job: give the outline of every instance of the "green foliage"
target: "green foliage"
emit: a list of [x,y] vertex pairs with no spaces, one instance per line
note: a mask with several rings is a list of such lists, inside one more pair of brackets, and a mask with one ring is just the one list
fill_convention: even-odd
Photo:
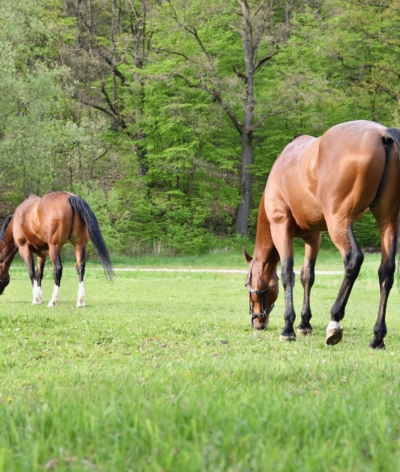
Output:
[[354,224],[354,229],[357,240],[360,246],[364,248],[370,247],[375,248],[380,248],[380,236],[376,221],[371,212],[369,211],[358,221]]
[[[62,2],[57,0],[50,5],[42,0],[12,1],[0,4],[0,216],[5,216],[29,193],[43,194],[53,190],[66,189],[79,192],[92,201],[104,229],[106,239],[115,252],[131,255],[140,253],[199,254],[223,246],[233,233],[237,209],[240,203],[241,146],[240,135],[220,103],[210,91],[220,90],[222,98],[241,123],[245,115],[246,84],[240,74],[245,68],[238,1],[232,0],[160,2],[149,0],[118,3],[118,15],[113,15],[110,4],[102,1]],[[260,44],[257,59],[266,55],[275,49],[275,38],[279,38],[279,52],[263,64],[254,77],[255,97],[254,119],[257,127],[252,137],[254,161],[250,168],[252,175],[252,208],[250,216],[250,236],[254,237],[259,202],[272,164],[287,143],[297,134],[319,135],[336,123],[359,118],[376,120],[388,125],[398,125],[398,92],[399,88],[397,19],[399,15],[398,1],[388,0],[382,3],[334,0],[313,1],[306,4],[293,0],[290,11],[276,3],[267,24],[268,33]],[[378,245],[376,226],[369,215],[356,224],[356,233],[362,246]],[[259,2],[249,1],[250,9],[255,12]]]

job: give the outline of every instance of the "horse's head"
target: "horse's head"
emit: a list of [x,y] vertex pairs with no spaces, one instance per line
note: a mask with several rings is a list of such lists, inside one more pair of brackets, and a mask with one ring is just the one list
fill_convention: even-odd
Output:
[[[5,278],[0,278],[0,296],[3,293],[5,288],[6,288],[10,281],[10,277],[9,276]],[[0,277],[1,275],[1,270],[0,272]]]
[[247,263],[249,264],[249,269],[245,283],[249,293],[249,312],[251,317],[250,321],[253,327],[257,329],[266,329],[269,321],[269,316],[274,307],[274,303],[278,296],[279,291],[278,278],[276,270],[276,265],[271,267],[264,261],[254,259],[246,252],[245,248],[242,248],[243,254]]
[[[15,243],[11,232],[12,230],[12,226],[11,222],[14,215],[9,215],[5,220],[0,230],[0,295],[3,293],[10,281],[9,270],[9,266],[17,251],[17,247]],[[11,233],[8,237],[6,233]]]

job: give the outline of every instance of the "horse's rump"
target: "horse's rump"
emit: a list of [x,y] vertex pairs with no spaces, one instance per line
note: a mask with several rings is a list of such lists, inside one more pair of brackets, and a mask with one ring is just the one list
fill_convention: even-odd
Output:
[[378,193],[386,168],[387,154],[397,159],[397,153],[391,144],[394,140],[392,134],[400,141],[400,135],[377,123],[365,121],[359,121],[340,124],[331,128],[321,138],[314,138],[307,136],[300,137],[290,143],[276,160],[267,183],[265,201],[268,218],[275,222],[290,215],[294,220],[299,230],[327,230],[326,216],[331,214],[333,219],[344,214],[354,222],[372,205]]

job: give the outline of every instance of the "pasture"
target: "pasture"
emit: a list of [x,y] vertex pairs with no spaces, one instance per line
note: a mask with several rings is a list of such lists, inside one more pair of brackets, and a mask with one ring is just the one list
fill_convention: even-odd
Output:
[[[283,326],[283,292],[282,288],[267,331],[255,332],[249,324],[247,293],[243,274],[228,273],[119,271],[113,284],[106,282],[102,271],[90,265],[85,278],[87,308],[75,308],[78,281],[75,269],[64,269],[59,306],[46,308],[53,286],[51,264],[46,266],[43,284],[44,304],[32,306],[30,282],[25,268],[12,267],[10,284],[0,298],[0,471],[277,471],[395,471],[400,461],[400,297],[396,283],[388,299],[386,351],[373,351],[369,349],[379,298],[377,275],[378,255],[367,255],[347,306],[343,341],[335,346],[325,346],[325,330],[329,320],[329,311],[341,283],[340,275],[317,275],[312,294],[314,336],[297,339],[295,343],[281,343],[278,338]],[[246,269],[240,254],[232,258],[219,255],[214,257],[175,260],[174,266]],[[341,262],[336,252],[322,252],[316,270],[341,270]],[[298,322],[302,298],[302,286],[296,276],[295,303]],[[296,269],[300,267],[301,259],[296,257]],[[162,268],[168,261],[157,261]]]

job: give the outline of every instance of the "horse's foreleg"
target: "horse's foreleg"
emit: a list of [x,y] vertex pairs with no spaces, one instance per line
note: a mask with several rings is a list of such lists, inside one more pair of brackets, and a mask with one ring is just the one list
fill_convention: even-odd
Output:
[[34,260],[33,255],[28,245],[23,246],[19,247],[19,252],[27,267],[30,280],[31,280],[33,297],[32,304],[37,304],[42,301],[38,301],[38,288],[35,276]]
[[312,327],[310,322],[312,315],[310,304],[310,294],[315,278],[315,265],[320,245],[321,236],[321,232],[316,232],[306,239],[304,239],[306,244],[305,249],[305,254],[303,266],[301,273],[301,280],[304,290],[303,308],[301,314],[302,321],[297,328],[297,334],[302,335],[312,334]]
[[76,268],[78,273],[79,279],[78,297],[77,302],[77,307],[85,307],[86,304],[85,301],[84,276],[85,272],[86,250],[86,246],[81,247],[75,247],[76,259]]
[[50,246],[49,251],[49,255],[53,265],[54,282],[54,286],[53,293],[51,299],[48,304],[48,307],[55,307],[59,299],[60,284],[62,276],[62,270],[61,249],[56,246]]
[[285,295],[285,311],[284,315],[285,325],[280,337],[280,341],[293,341],[297,338],[293,327],[296,316],[293,301],[293,289],[295,284],[294,261],[293,239],[294,231],[289,221],[276,224],[271,224],[271,231],[273,240],[281,259],[281,277]]
[[331,320],[327,328],[326,343],[329,345],[334,345],[341,341],[343,332],[343,328],[340,322],[343,318],[345,314],[345,308],[353,286],[356,279],[359,273],[364,259],[364,255],[356,241],[353,229],[352,224],[349,224],[347,231],[343,231],[335,233],[330,233],[335,244],[342,254],[345,272],[345,276],[334,304],[331,310]]

